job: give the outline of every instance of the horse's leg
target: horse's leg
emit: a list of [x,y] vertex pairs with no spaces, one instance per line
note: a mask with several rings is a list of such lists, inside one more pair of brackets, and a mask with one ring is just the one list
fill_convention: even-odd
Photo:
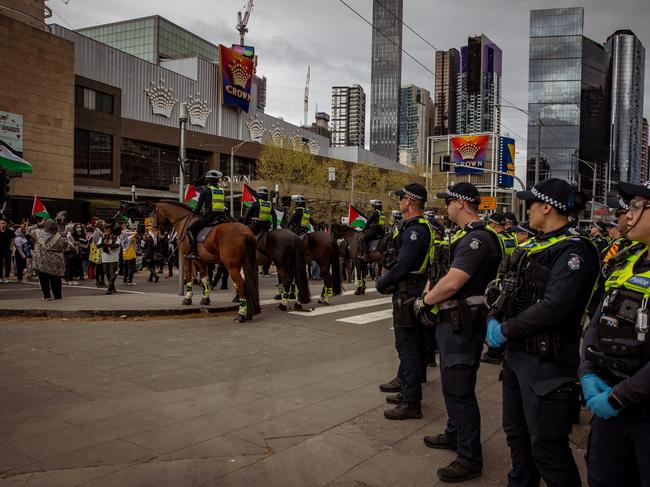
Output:
[[289,292],[292,282],[289,275],[288,271],[286,267],[278,264],[277,267],[278,279],[280,283],[279,287],[281,299],[281,303],[278,308],[283,311],[287,311],[290,299],[290,292]]
[[356,279],[356,289],[354,294],[357,295],[361,295],[362,293],[363,279],[364,274],[363,273],[363,262],[357,260],[355,263]]
[[[323,289],[321,295],[321,299],[319,299],[319,303],[329,305],[329,300],[333,295],[333,287],[332,276],[330,272],[330,267],[327,263],[323,263],[321,267],[321,276],[324,282]],[[333,264],[338,266],[338,262]]]
[[241,323],[246,320],[249,313],[248,306],[246,298],[246,292],[243,279],[240,273],[240,269],[235,266],[228,266],[228,272],[230,276],[233,281],[237,294],[239,298],[239,307],[238,314],[235,320]]
[[285,288],[284,287],[282,279],[279,272],[278,273],[277,277],[278,279],[278,293],[274,296],[273,300],[281,300],[282,298],[282,292],[283,294]]
[[203,296],[200,302],[201,305],[209,305],[211,301],[210,300],[210,284],[209,277],[207,273],[206,266],[202,264],[199,267],[200,278],[203,290]]
[[[191,260],[185,259],[183,268],[185,284],[185,296],[183,300],[182,304],[187,305],[191,305],[192,303],[193,292],[192,288],[193,284],[193,264]],[[184,258],[184,256],[179,256],[180,258]]]
[[368,269],[369,263],[365,262],[363,262],[361,268],[361,290],[360,294],[362,295],[365,294],[366,288],[366,277],[368,273]]

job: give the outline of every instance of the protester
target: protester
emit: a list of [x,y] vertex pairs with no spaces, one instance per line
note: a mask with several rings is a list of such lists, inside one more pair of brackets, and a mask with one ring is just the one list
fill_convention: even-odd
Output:
[[156,272],[156,266],[162,259],[162,257],[159,248],[160,241],[159,236],[155,230],[151,228],[145,236],[143,248],[143,265],[146,266],[150,274],[147,280],[150,282],[158,282],[159,278],[158,274]]
[[106,294],[110,295],[116,292],[115,283],[117,276],[117,270],[119,262],[119,256],[121,248],[120,238],[121,230],[119,224],[111,222],[107,224],[100,240],[97,246],[102,249],[102,255],[101,257],[105,275],[108,282]]
[[32,254],[31,247],[24,233],[24,224],[22,226],[16,229],[14,242],[15,248],[15,273],[17,282],[22,282],[25,270],[31,267]]
[[35,243],[33,257],[33,265],[37,272],[43,295],[43,299],[62,299],[61,284],[61,279],[66,270],[66,265],[64,252],[69,251],[71,247],[70,243],[58,232],[57,223],[51,219],[45,221],[42,228],[32,227],[27,233],[35,239]]
[[123,229],[121,236],[123,268],[123,283],[129,286],[136,285],[133,281],[136,269],[136,232],[128,229]]
[[0,217],[0,274],[1,282],[8,283],[12,265],[12,256],[14,245],[15,232],[8,225],[8,220],[4,217]]
[[104,268],[102,264],[102,252],[99,246],[99,242],[101,241],[104,229],[105,229],[105,224],[104,220],[98,220],[90,238],[89,251],[89,262],[93,265],[95,274],[95,284],[97,288],[106,288]]

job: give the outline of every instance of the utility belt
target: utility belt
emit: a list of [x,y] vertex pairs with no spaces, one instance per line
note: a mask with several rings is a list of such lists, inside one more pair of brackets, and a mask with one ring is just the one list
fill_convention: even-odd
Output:
[[588,346],[585,350],[585,357],[598,367],[608,372],[611,380],[605,380],[609,383],[612,382],[617,383],[624,379],[633,375],[641,369],[646,363],[639,354],[630,356],[621,355],[609,353],[602,349],[596,347]]
[[563,349],[566,338],[551,332],[547,333],[542,333],[527,337],[522,340],[513,341],[508,343],[508,348],[512,350],[524,351],[529,354],[537,357],[541,360],[559,362],[563,362]]
[[484,326],[488,310],[485,305],[483,296],[470,296],[470,297],[454,300],[449,300],[441,304],[439,307],[438,315],[441,322],[448,322],[452,324],[453,332],[464,333],[468,338],[472,336],[477,328],[477,324]]
[[[397,320],[396,325],[403,326],[413,326],[418,323],[413,310],[413,301],[421,294],[422,290],[426,284],[427,278],[425,274],[413,272],[408,277],[397,284],[397,288],[398,296],[395,302],[395,311]],[[416,287],[417,285],[418,291],[413,293],[409,293],[409,288]]]

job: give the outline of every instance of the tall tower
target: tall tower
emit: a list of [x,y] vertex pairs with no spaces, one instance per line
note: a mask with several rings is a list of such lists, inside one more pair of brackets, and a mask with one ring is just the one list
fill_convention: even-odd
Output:
[[332,87],[332,119],[331,117],[332,137],[331,142],[333,147],[357,146],[363,148],[365,144],[365,115],[366,99],[364,89],[359,85],[351,86],[336,86]]
[[646,178],[641,175],[640,165],[642,151],[645,51],[644,46],[631,30],[618,30],[607,39],[605,47],[610,56],[611,78],[610,101],[611,105],[610,120],[611,134],[609,170],[609,180],[615,182],[620,180],[637,183]]
[[435,54],[435,95],[434,93],[435,109],[433,135],[445,135],[455,133],[456,127],[456,89],[460,63],[460,55],[457,49],[451,49],[447,51],[438,50]]
[[403,0],[373,0],[372,58],[371,69],[371,110],[370,133],[370,150],[396,162],[398,155],[399,133],[399,105],[401,81],[402,39],[402,28]]

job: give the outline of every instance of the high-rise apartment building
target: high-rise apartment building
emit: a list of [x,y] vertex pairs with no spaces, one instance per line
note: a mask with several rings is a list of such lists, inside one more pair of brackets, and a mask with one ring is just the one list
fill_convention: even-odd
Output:
[[445,135],[455,133],[456,127],[456,89],[460,63],[460,55],[457,49],[451,49],[447,51],[438,50],[435,54],[435,92],[434,96],[435,110],[433,135]]
[[[530,17],[528,112],[527,182],[530,186],[537,179],[556,177],[575,183],[580,182],[584,190],[591,190],[594,171],[599,185],[596,192],[601,201],[604,194],[602,183],[608,155],[608,56],[602,45],[583,36],[584,11],[582,7],[532,10]],[[536,161],[538,152],[540,161]]]
[[650,148],[649,146],[650,142],[649,126],[647,118],[643,118],[642,128],[641,149],[640,179],[643,182],[647,181],[650,177],[650,168],[649,164]]
[[397,161],[399,138],[399,102],[401,82],[401,61],[403,0],[373,0],[372,58],[371,69],[371,109],[370,132],[370,150],[391,160]]
[[614,182],[623,181],[638,183],[643,179],[640,167],[642,143],[644,88],[645,50],[642,44],[631,30],[619,30],[610,36],[605,43],[605,48],[610,56],[611,76],[610,103],[610,126],[611,132],[609,170],[607,179]]
[[400,156],[400,163],[412,165],[417,164],[423,164],[426,157],[426,150],[427,138],[431,135],[434,112],[433,102],[429,91],[414,85],[409,85],[401,88],[400,95],[400,142],[399,146]]
[[501,103],[502,51],[485,34],[468,38],[468,45],[461,48],[459,73],[457,78],[456,121],[456,133],[462,134],[467,133],[493,131],[496,124],[497,132],[499,128],[494,119],[496,111],[495,106]]
[[366,97],[363,89],[360,85],[356,85],[350,86],[333,86],[332,91],[331,141],[332,147],[358,146],[363,148],[365,144],[365,121]]

